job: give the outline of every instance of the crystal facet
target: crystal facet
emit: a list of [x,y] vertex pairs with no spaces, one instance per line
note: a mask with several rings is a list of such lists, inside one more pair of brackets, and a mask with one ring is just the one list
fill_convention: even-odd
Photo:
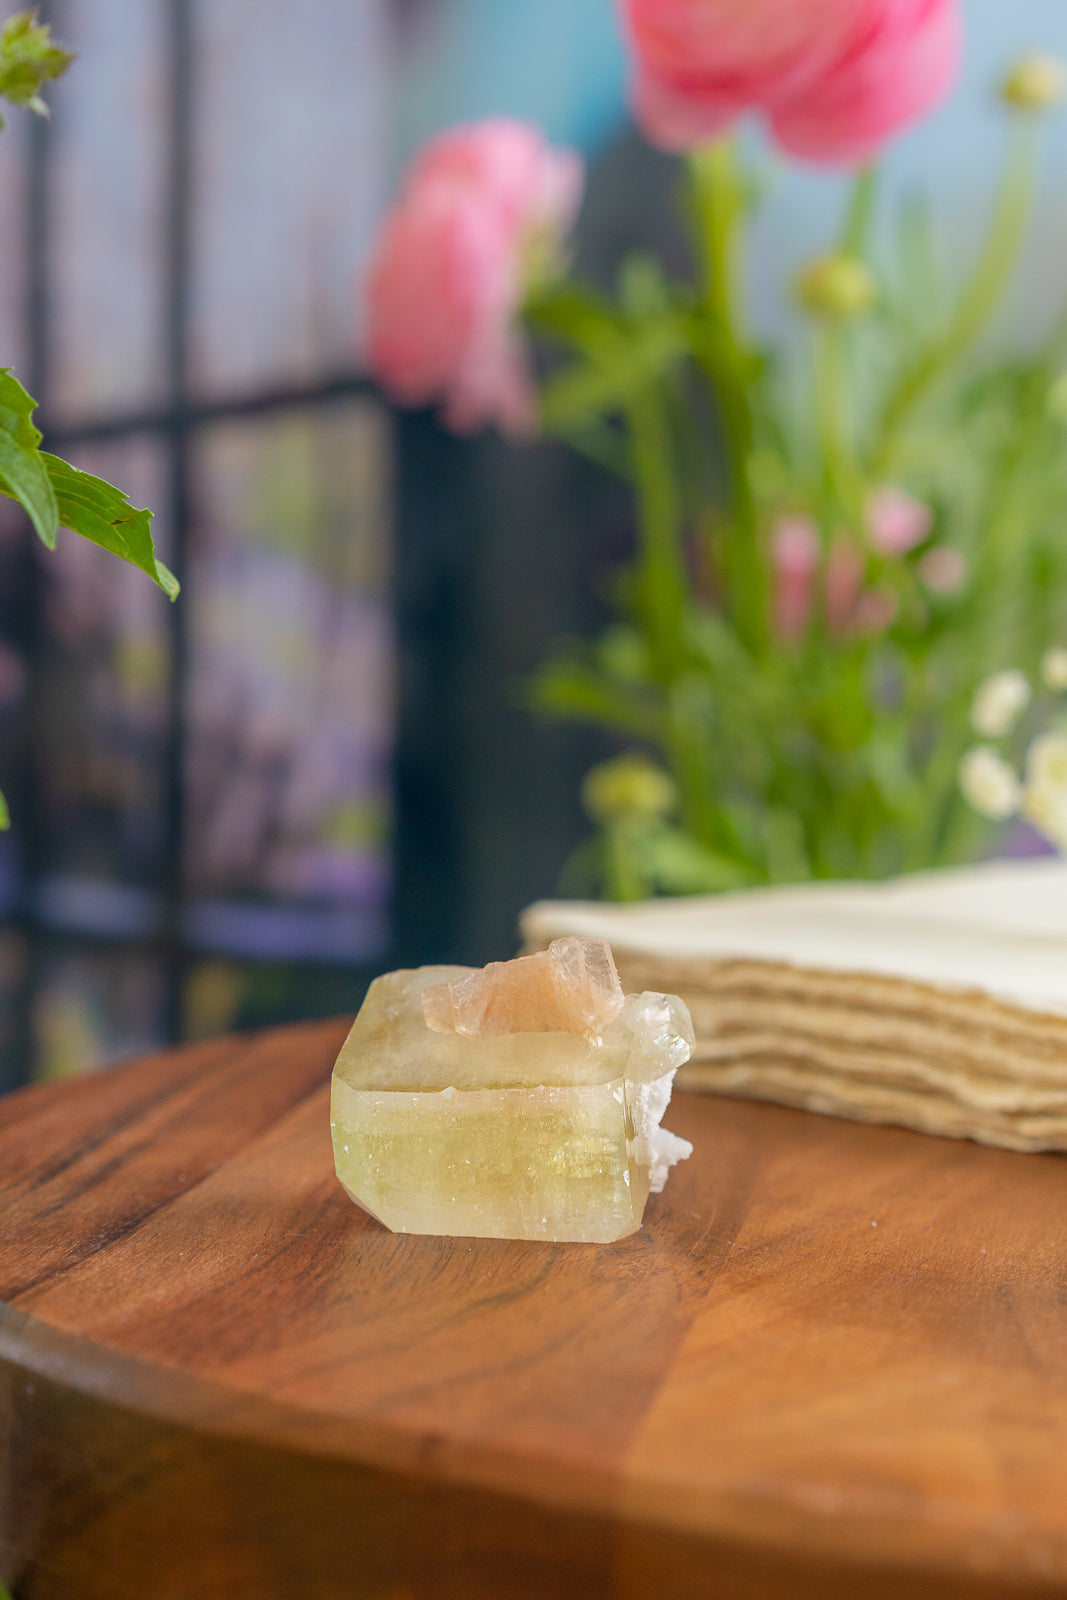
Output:
[[422,991],[422,1007],[427,1025],[435,1031],[486,1037],[522,1032],[572,1032],[598,1043],[604,1027],[621,1011],[625,999],[610,949],[605,940],[565,936],[552,942],[547,950],[505,962],[497,962]]
[[[331,1115],[337,1175],[354,1201],[396,1232],[603,1242],[621,1238],[639,1228],[647,1195],[661,1190],[670,1167],[691,1153],[691,1145],[659,1127],[677,1067],[689,1058],[694,1038],[686,1006],[674,996],[642,994],[614,1003],[602,956],[569,948],[551,955],[555,971],[524,958],[482,970],[432,967],[386,974],[373,983],[334,1068]],[[470,1025],[488,1017],[490,1029],[478,1034],[437,1030],[450,1014]],[[585,1024],[586,1033],[560,1024],[560,984],[573,1022]],[[502,1013],[540,1026],[499,1032]],[[570,987],[559,978],[559,971],[584,976]],[[603,1005],[614,1006],[614,1016],[602,1018]],[[559,945],[597,944],[568,938]]]

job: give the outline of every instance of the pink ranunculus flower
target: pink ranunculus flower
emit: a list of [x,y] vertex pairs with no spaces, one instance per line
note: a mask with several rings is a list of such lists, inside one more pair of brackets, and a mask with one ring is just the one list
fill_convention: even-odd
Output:
[[827,560],[825,578],[825,610],[827,626],[831,635],[838,637],[846,635],[853,630],[857,606],[863,589],[865,563],[862,552],[855,542],[847,538],[838,538],[832,546]]
[[654,143],[669,149],[687,149],[717,135],[748,109],[765,114],[778,145],[792,154],[818,162],[857,164],[871,156],[886,140],[940,102],[955,81],[961,42],[960,0],[617,0],[636,62],[632,98],[638,122]]
[[814,583],[820,559],[820,543],[815,525],[808,516],[790,515],[779,519],[771,534],[771,550],[774,578],[772,605],[775,632],[783,639],[796,640],[803,636],[811,621],[814,599]]
[[894,485],[884,485],[871,493],[866,506],[866,523],[871,546],[881,554],[889,556],[904,556],[926,539],[933,525],[933,514],[929,507]]
[[854,631],[869,634],[880,634],[889,627],[897,615],[898,603],[896,596],[886,590],[879,588],[868,588],[863,591],[857,602],[852,622]]
[[919,563],[919,575],[924,585],[930,592],[940,596],[954,596],[964,588],[968,574],[968,563],[966,557],[959,551],[951,547],[938,545],[925,552]]
[[848,537],[839,537],[831,548],[825,570],[825,617],[828,631],[833,638],[842,639],[882,633],[892,624],[899,606],[896,597],[888,589],[868,587],[865,583],[865,561],[860,545]]
[[413,162],[399,198],[384,223],[366,275],[366,353],[371,372],[400,402],[416,406],[442,400],[447,425],[463,433],[494,422],[506,433],[519,436],[533,428],[534,405],[526,349],[518,319],[529,276],[551,262],[577,212],[583,185],[581,157],[569,149],[550,149],[536,128],[514,120],[495,118],[451,129],[430,140]]

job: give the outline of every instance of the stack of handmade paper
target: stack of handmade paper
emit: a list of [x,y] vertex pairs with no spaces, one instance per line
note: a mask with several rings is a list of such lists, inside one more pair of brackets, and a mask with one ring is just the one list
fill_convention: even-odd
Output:
[[670,990],[688,1002],[696,1033],[696,1049],[677,1086],[772,1100],[831,1114],[902,1125],[1024,1150],[1067,1149],[1067,860],[1039,860],[925,874],[880,885],[816,885],[632,905],[543,902],[524,913],[523,930],[528,950],[568,932],[609,940],[626,990]]

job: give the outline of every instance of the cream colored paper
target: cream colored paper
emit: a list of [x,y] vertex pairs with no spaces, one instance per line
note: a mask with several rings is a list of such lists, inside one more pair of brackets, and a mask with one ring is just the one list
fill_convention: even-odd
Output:
[[770,1099],[838,1115],[903,1125],[1023,1149],[1067,1149],[1067,862],[1059,859],[996,864],[905,878],[883,885],[812,885],[626,906],[550,901],[529,908],[522,921],[527,948],[536,949],[565,932],[605,938],[612,944],[625,989],[662,988],[680,994],[692,1011],[697,1041],[692,1061],[679,1077],[679,1086]]

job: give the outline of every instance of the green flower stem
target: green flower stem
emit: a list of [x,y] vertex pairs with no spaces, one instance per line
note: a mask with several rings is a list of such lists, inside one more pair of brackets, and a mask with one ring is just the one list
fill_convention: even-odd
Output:
[[1055,377],[1059,368],[1067,357],[1067,301],[1061,307],[1048,337],[1043,343],[1044,352],[1042,366],[1046,371],[1049,383]]
[[[826,327],[821,343],[823,347],[816,355],[817,410],[820,418],[820,434],[830,482],[847,525],[858,530],[863,519],[867,485],[857,460],[849,429],[850,410],[846,386],[846,377],[850,332],[839,323]],[[846,257],[863,260],[867,253],[878,182],[878,168],[868,164],[858,171],[852,185],[841,234],[840,253]]]
[[1020,591],[1017,581],[1018,564],[1027,542],[1027,502],[1031,469],[1039,459],[1048,422],[1048,392],[1062,358],[1062,347],[1067,337],[1067,306],[1063,307],[1037,357],[1021,377],[1017,402],[1011,413],[1012,428],[996,461],[984,507],[985,530],[970,583],[977,598],[977,612],[968,645],[960,654],[965,675],[973,682],[1014,653],[1021,638],[1034,626],[1033,599]]
[[867,165],[859,169],[852,185],[841,236],[840,254],[862,260],[866,254],[872,216],[878,181],[878,168],[873,165]]
[[679,532],[679,507],[674,478],[671,428],[665,399],[659,391],[646,386],[627,406],[639,522],[638,601],[654,676],[665,692],[667,715],[660,745],[678,788],[685,826],[698,839],[708,845],[718,844],[715,806],[706,768],[705,731],[688,713],[685,693],[690,604],[690,586]]
[[[824,505],[824,530],[829,540],[841,526],[857,532],[862,524],[867,482],[858,462],[850,429],[850,409],[847,382],[847,359],[852,329],[840,317],[820,317],[815,330],[813,358],[815,419],[823,479]],[[877,187],[877,168],[867,165],[857,173],[848,199],[837,252],[844,258],[862,259],[866,251]]]
[[744,191],[733,142],[720,139],[698,150],[688,160],[702,259],[701,297],[703,313],[710,327],[710,339],[695,341],[694,352],[710,382],[718,406],[729,473],[731,518],[722,561],[727,607],[739,635],[748,648],[759,654],[767,638],[766,577],[758,545],[758,518],[750,477],[753,436],[753,417],[749,385],[753,362],[745,343],[741,288],[742,223],[745,209]]
[[[946,865],[973,853],[990,827],[968,807],[958,787],[957,771],[965,751],[978,737],[969,724],[969,705],[974,686],[986,671],[1012,657],[1012,623],[1026,627],[1031,613],[1021,619],[1018,606],[1026,603],[1020,595],[1012,615],[1015,567],[1026,540],[1025,499],[1028,470],[1046,422],[1046,394],[1059,357],[1059,347],[1067,335],[1067,311],[1065,307],[1022,385],[1020,400],[1013,416],[1014,427],[997,464],[986,505],[986,530],[971,583],[980,599],[971,635],[960,652],[957,694],[954,703],[944,711],[942,742],[928,764],[925,779],[929,793],[943,797],[933,814],[930,834],[917,858],[917,865]],[[959,729],[954,738],[947,730]]]
[[1001,454],[985,506],[986,530],[971,579],[979,607],[969,649],[961,653],[966,669],[974,680],[1001,663],[1006,650],[1010,653],[1013,623],[1019,623],[1018,605],[1022,598],[1018,593],[1016,576],[1020,556],[1026,550],[1027,532],[1025,508],[1027,470],[1044,425],[1047,370],[1042,363],[1030,373],[1023,390],[1010,438]]
[[661,396],[649,386],[630,399],[626,411],[631,436],[632,458],[638,513],[639,541],[638,571],[640,608],[656,677],[663,684],[671,683],[683,660],[685,621],[688,605],[688,582],[680,543],[678,505],[672,465],[672,440]]
[[605,825],[602,837],[604,852],[605,889],[610,900],[624,903],[640,901],[652,891],[639,867],[639,844],[625,824],[621,823],[616,825]]
[[[969,724],[969,706],[973,688],[986,671],[1011,657],[1012,622],[1019,623],[1018,609],[1012,617],[1013,576],[1026,536],[1024,501],[1028,466],[1045,422],[1045,402],[1056,346],[1067,330],[1067,325],[1061,317],[1049,342],[1049,356],[1034,363],[1024,383],[1012,433],[1002,452],[994,474],[986,507],[986,531],[971,582],[979,600],[971,635],[959,653],[956,699],[942,716],[942,742],[928,764],[925,779],[929,793],[944,797],[932,816],[932,828],[918,864],[947,865],[973,852],[990,826],[969,809],[958,788],[957,771],[965,751],[978,737]],[[954,738],[947,730],[958,729]]]
[[692,155],[689,162],[702,245],[702,298],[711,318],[724,333],[735,339],[740,336],[741,294],[741,242],[738,224],[744,213],[744,197],[735,149],[731,139],[721,139],[704,146]]
[[899,432],[913,410],[931,388],[969,349],[995,312],[1017,262],[1032,207],[1036,172],[1036,135],[1033,128],[1024,123],[1017,128],[1010,145],[1008,157],[982,254],[951,320],[941,334],[901,376],[887,400],[872,453],[872,477],[882,477],[889,466]]
[[681,818],[684,828],[696,840],[711,849],[723,849],[727,843],[722,836],[720,810],[708,773],[708,752],[705,730],[688,727],[683,708],[677,705],[677,695],[672,705],[663,751],[678,791]]
[[924,787],[930,798],[927,830],[918,832],[906,864],[908,871],[956,864],[974,855],[983,838],[989,831],[989,824],[969,808],[959,787],[958,772],[963,756],[977,738],[969,724],[968,703],[962,701],[943,720],[941,743],[927,764],[923,776]]
[[854,530],[859,528],[863,515],[864,486],[848,433],[845,373],[845,331],[840,324],[830,321],[821,326],[816,334],[814,358],[816,419],[827,501],[827,535],[832,536],[839,524]]

